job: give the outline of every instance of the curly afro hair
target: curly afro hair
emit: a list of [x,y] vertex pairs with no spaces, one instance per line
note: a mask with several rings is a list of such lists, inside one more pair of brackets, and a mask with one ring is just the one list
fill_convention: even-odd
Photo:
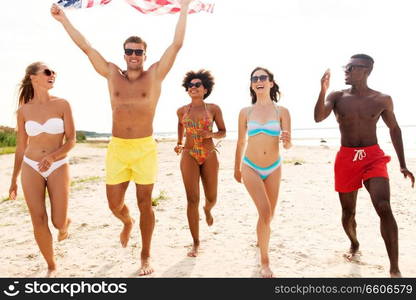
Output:
[[214,78],[210,72],[206,70],[203,69],[196,72],[192,71],[187,72],[183,80],[182,86],[184,87],[186,91],[188,91],[188,87],[190,82],[194,79],[200,79],[204,88],[208,91],[207,92],[204,96],[204,100],[205,99],[211,94],[214,84]]

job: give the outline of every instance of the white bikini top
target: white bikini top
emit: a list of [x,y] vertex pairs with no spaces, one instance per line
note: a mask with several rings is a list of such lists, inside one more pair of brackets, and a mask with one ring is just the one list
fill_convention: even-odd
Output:
[[30,120],[25,122],[25,126],[26,132],[29,136],[35,136],[41,134],[41,133],[56,134],[64,133],[64,124],[63,119],[59,118],[49,118],[45,123],[41,124],[35,121]]

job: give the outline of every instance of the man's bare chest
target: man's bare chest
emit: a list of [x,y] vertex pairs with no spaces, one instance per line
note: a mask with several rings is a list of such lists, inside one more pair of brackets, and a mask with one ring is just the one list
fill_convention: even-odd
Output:
[[125,102],[129,102],[133,100],[140,101],[144,101],[151,96],[153,86],[148,84],[141,84],[139,83],[133,84],[126,82],[114,82],[110,85],[110,89],[111,97],[112,101]]
[[385,107],[382,102],[376,99],[366,98],[361,98],[345,97],[347,98],[342,98],[337,101],[334,108],[334,111],[338,119],[349,119],[372,120],[378,120],[378,119],[385,109]]

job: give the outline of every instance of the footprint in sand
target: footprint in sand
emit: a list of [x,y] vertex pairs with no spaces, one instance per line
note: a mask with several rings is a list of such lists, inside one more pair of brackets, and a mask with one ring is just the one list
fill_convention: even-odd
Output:
[[368,265],[360,260],[362,255],[361,251],[357,251],[357,252],[353,254],[351,253],[345,253],[343,254],[343,258],[348,262],[354,263],[362,265]]

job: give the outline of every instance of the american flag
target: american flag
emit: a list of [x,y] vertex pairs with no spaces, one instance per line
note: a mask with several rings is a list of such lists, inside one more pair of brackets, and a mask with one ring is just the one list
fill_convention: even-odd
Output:
[[75,9],[84,8],[89,8],[95,6],[105,5],[112,1],[113,0],[60,0],[56,3],[63,8],[77,8]]
[[[180,0],[125,0],[126,2],[139,11],[144,14],[156,15],[171,14],[176,13],[180,11]],[[78,9],[83,8],[88,8],[96,6],[102,6],[108,4],[113,0],[60,0],[56,3],[65,9],[70,8],[74,8]],[[199,12],[203,11],[213,13],[214,5],[213,0],[194,0],[190,3],[189,10],[190,14]]]
[[[133,7],[144,14],[160,15],[165,14],[169,14],[176,13],[180,11],[180,2],[177,0],[124,0],[128,3]],[[204,1],[198,0],[194,0],[190,3],[189,10],[190,14],[199,12],[203,11],[213,13],[214,7],[214,3],[209,3],[205,0]]]

